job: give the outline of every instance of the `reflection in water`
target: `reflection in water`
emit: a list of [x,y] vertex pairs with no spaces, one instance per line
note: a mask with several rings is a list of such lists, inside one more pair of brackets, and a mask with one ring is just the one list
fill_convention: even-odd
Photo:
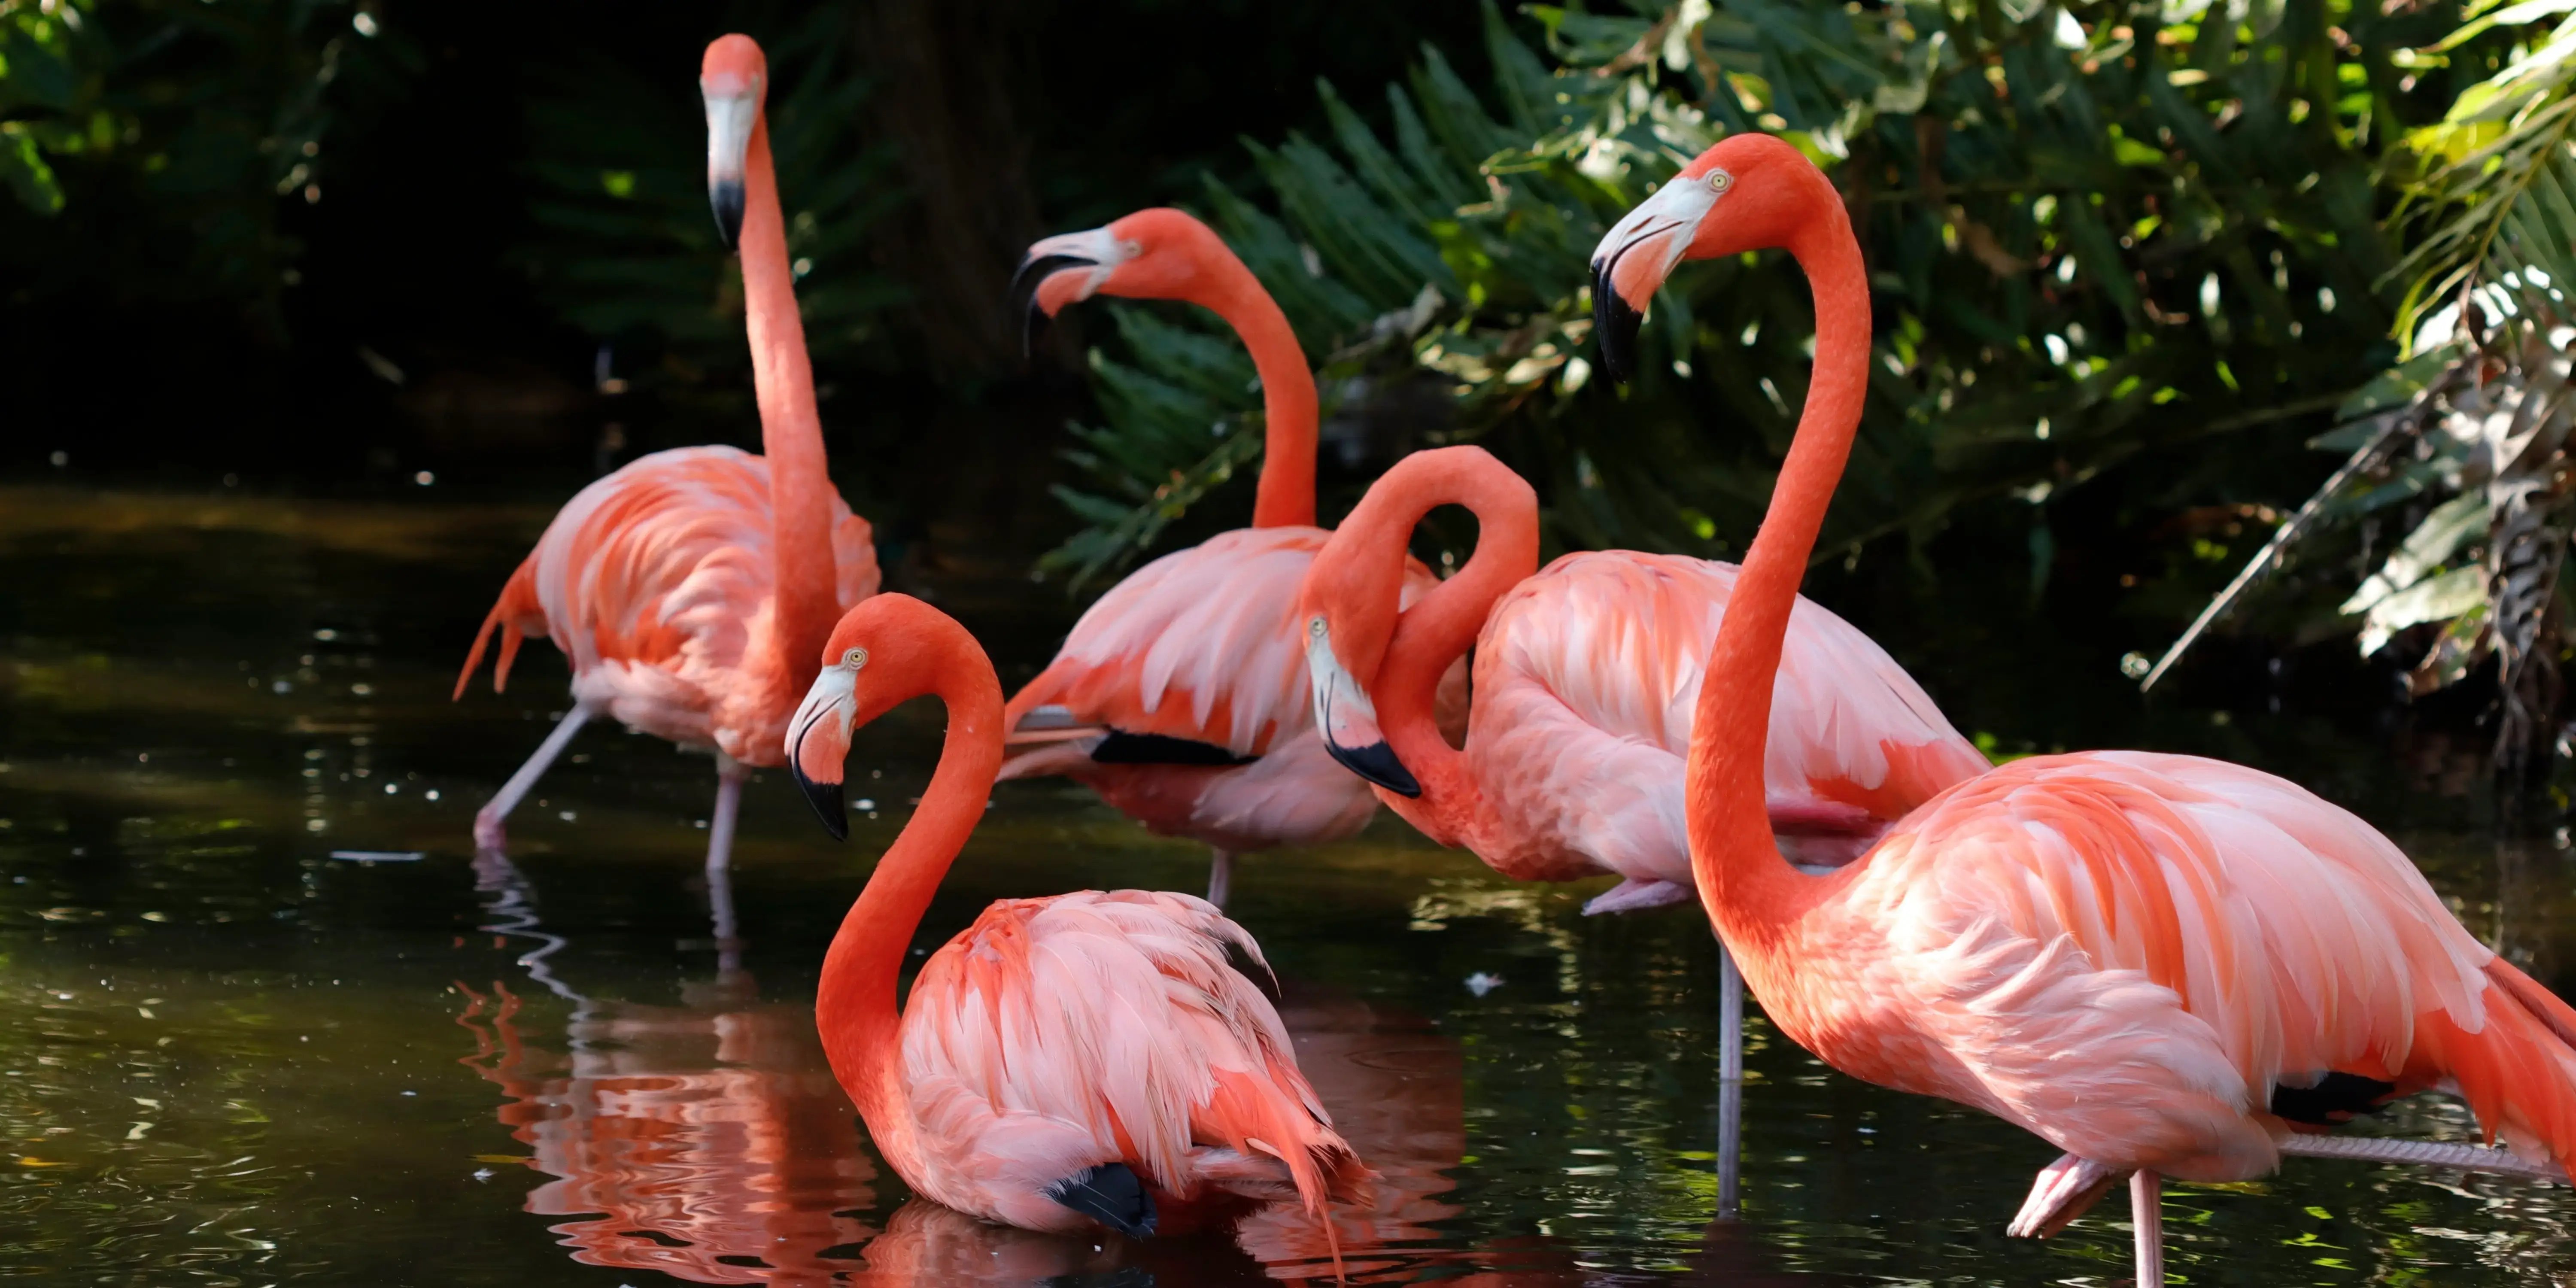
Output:
[[552,975],[545,959],[564,942],[539,928],[526,882],[497,855],[479,862],[497,931],[541,941],[520,963],[541,983],[577,1003],[560,1051],[547,1048],[518,1020],[519,998],[497,981],[489,998],[462,985],[470,1003],[458,1022],[476,1033],[477,1052],[461,1061],[501,1087],[509,1099],[497,1116],[532,1153],[527,1165],[558,1178],[529,1192],[524,1209],[538,1215],[583,1217],[550,1228],[583,1264],[656,1272],[694,1283],[799,1285],[830,1282],[855,1266],[847,1251],[873,1232],[845,1213],[874,1205],[854,1111],[827,1067],[807,1006],[760,1002],[748,973],[727,968],[714,981],[685,985],[677,1007],[590,1002]]
[[[1457,1167],[1465,1148],[1461,1055],[1457,1043],[1421,1018],[1347,998],[1305,997],[1291,991],[1279,1008],[1300,1065],[1344,1136],[1380,1178],[1367,1204],[1333,1203],[1328,1210],[1345,1269],[1353,1282],[1411,1278],[1402,1245],[1427,1243],[1439,1237],[1428,1225],[1457,1215],[1460,1209],[1436,1199],[1455,1187],[1447,1172]],[[1332,1276],[1334,1250],[1323,1228],[1293,1203],[1275,1203],[1250,1213],[1239,1223],[1238,1239],[1244,1249],[1279,1277]]]

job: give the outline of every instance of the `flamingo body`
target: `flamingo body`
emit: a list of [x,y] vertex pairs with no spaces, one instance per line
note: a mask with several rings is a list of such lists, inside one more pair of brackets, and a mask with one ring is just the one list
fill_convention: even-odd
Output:
[[1252,937],[1205,901],[1182,893],[1085,891],[1051,898],[999,901],[925,963],[902,1017],[902,1067],[909,1111],[918,1125],[912,1150],[888,1160],[917,1190],[952,1207],[1025,1229],[1089,1230],[1093,1221],[1052,1194],[1068,1178],[1108,1163],[1125,1163],[1153,1189],[1163,1233],[1187,1228],[1234,1201],[1321,1192],[1359,1166],[1298,1068],[1277,1012],[1229,954],[1262,962]]
[[[1331,841],[1353,835],[1365,825],[1378,803],[1367,784],[1335,765],[1315,733],[1295,621],[1298,587],[1331,534],[1309,525],[1236,529],[1154,560],[1112,588],[1081,616],[1052,663],[1012,698],[1004,719],[1022,736],[1062,739],[1014,757],[1002,770],[1003,779],[1060,773],[1095,789],[1112,805],[1160,834],[1190,837],[1228,853]],[[1122,762],[1116,735],[1145,735],[1192,744],[1201,763]],[[1425,566],[1408,559],[1403,593],[1407,604],[1438,581]]]
[[[1503,594],[1478,637],[1465,762],[1496,816],[1475,847],[1497,871],[1523,879],[1568,879],[1606,870],[1638,883],[1665,882],[1686,895],[1692,884],[1682,785],[1701,676],[1738,573],[1734,564],[1628,550],[1565,555]],[[1784,851],[1797,861],[1829,867],[1849,860],[1908,810],[1953,783],[1985,771],[1987,762],[1883,649],[1829,610],[1801,597],[1794,609],[1776,686],[1765,761],[1765,804]]]
[[2294,1129],[2326,1129],[2397,1094],[2455,1086],[2490,1134],[2563,1167],[2576,1159],[2576,1011],[2476,942],[2392,842],[2352,815],[2275,776],[2221,761],[2132,751],[2026,758],[1958,784],[1909,814],[1852,865],[1815,877],[1782,863],[1758,814],[1754,782],[1800,582],[1861,420],[1870,374],[1869,276],[1839,191],[1792,145],[1748,131],[1719,141],[1611,229],[1595,256],[1597,328],[1613,376],[1626,364],[1645,305],[1673,263],[1785,246],[1806,270],[1816,303],[1815,369],[1797,431],[1706,668],[1688,761],[1688,825],[1700,900],[1775,1024],[1837,1068],[1874,1082],[1980,1107],[2060,1145],[2067,1154],[2043,1170],[2008,1233],[2045,1237],[2128,1177],[2139,1283],[2162,1283],[2160,1179],[2242,1180],[2272,1171]]
[[828,638],[824,664],[786,736],[789,770],[834,836],[847,834],[841,790],[852,730],[913,696],[936,694],[950,713],[945,749],[917,810],[877,866],[825,955],[815,1009],[828,1056],[886,1161],[913,1187],[959,1210],[1028,1229],[1078,1231],[1100,1226],[1136,1237],[1188,1229],[1254,1201],[1293,1195],[1319,1220],[1327,1197],[1352,1195],[1368,1176],[1301,1074],[1277,1013],[1245,970],[1267,970],[1251,937],[1206,900],[1134,890],[998,902],[926,963],[900,1012],[895,989],[913,932],[945,872],[982,817],[1003,755],[1004,703],[990,660],[957,622],[907,595],[878,595],[851,609]]
[[[457,685],[460,696],[496,627],[502,635],[494,688],[502,688],[522,637],[543,634],[569,659],[575,701],[614,716],[630,727],[686,746],[715,749],[747,765],[778,766],[788,719],[807,681],[779,666],[770,466],[766,458],[726,446],[676,448],[640,458],[584,487],[556,516],[508,584],[483,626]],[[837,605],[843,609],[876,592],[879,580],[869,525],[836,495],[831,498],[831,541]]]
[[2019,1124],[2081,1159],[2201,1181],[2243,1180],[2273,1171],[2288,1123],[2273,1111],[2278,1090],[2314,1087],[2329,1072],[2373,1080],[2402,1095],[2453,1078],[2483,1121],[2527,1153],[2565,1158],[2576,1143],[2576,1062],[2565,1008],[2469,935],[2401,851],[2363,821],[2283,779],[2242,766],[2175,754],[2096,752],[2021,759],[1963,783],[1908,817],[1762,951],[1741,954],[1747,980],[1782,1031],[1840,1069],[1875,1083],[1972,1105]]

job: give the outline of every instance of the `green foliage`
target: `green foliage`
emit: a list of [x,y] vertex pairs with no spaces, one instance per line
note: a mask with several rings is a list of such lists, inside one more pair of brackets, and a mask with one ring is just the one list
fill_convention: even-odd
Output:
[[[2145,465],[2227,488],[2219,447],[2260,426],[2322,416],[2368,374],[2390,324],[2396,251],[2379,230],[2378,153],[2447,82],[2428,70],[2403,93],[2391,51],[2441,36],[2445,12],[2297,0],[2237,12],[2194,4],[1892,4],[1880,10],[1739,0],[1623,14],[1533,6],[1553,68],[1488,8],[1489,92],[1481,97],[1432,49],[1373,129],[1326,87],[1333,139],[1253,147],[1268,191],[1260,202],[1211,186],[1205,211],[1279,297],[1322,367],[1328,422],[1397,388],[1431,385],[1449,405],[1418,441],[1483,441],[1540,485],[1552,542],[1724,554],[1754,526],[1803,394],[1813,316],[1804,281],[1785,263],[1721,263],[1685,268],[1655,302],[1638,383],[1621,391],[1591,377],[1586,259],[1608,222],[1716,136],[1745,127],[1781,132],[1828,168],[1850,204],[1879,293],[1874,397],[1823,550],[1845,559],[1888,534],[1920,545],[1963,516],[2029,527],[2034,592],[2048,575],[2051,508]],[[1107,426],[1084,431],[1079,456],[1097,485],[1076,507],[1092,526],[1049,560],[1088,577],[1130,559],[1251,454],[1210,444],[1253,434],[1247,364],[1225,346],[1169,346],[1165,332],[1209,324],[1180,316],[1147,333],[1122,320],[1123,353],[1094,359]]]
[[[532,211],[542,234],[518,255],[544,299],[566,321],[596,338],[658,355],[635,378],[684,397],[740,389],[750,358],[743,346],[738,262],[717,234],[705,185],[705,119],[692,81],[595,58],[573,65],[529,106],[529,143],[540,196]],[[900,289],[866,265],[869,231],[903,199],[888,150],[865,138],[867,84],[848,69],[854,22],[846,8],[824,8],[774,36],[757,20],[742,26],[762,36],[771,71],[767,119],[809,351],[828,388],[831,374],[865,361],[883,309],[902,298]]]
[[94,275],[78,288],[149,299],[196,293],[235,298],[275,329],[277,296],[301,248],[279,225],[286,202],[321,200],[327,143],[349,109],[367,107],[418,65],[400,37],[380,30],[369,5],[342,0],[133,0],[110,6],[90,0],[0,0],[0,172],[20,208],[41,217],[91,206],[83,225],[115,225],[124,243],[68,255],[55,239],[76,235],[61,219],[41,237],[9,236],[19,276],[41,289],[66,285],[62,275],[85,269]]
[[[2458,29],[2405,61],[2419,67],[2454,60],[2495,70],[2459,94],[2439,121],[2409,132],[2400,162],[2419,161],[2406,184],[2414,246],[2394,273],[2408,288],[2397,325],[2417,353],[2355,396],[2346,425],[2317,444],[2352,454],[2174,645],[2148,682],[2294,553],[2313,568],[2369,570],[2345,598],[2309,603],[2294,625],[2307,634],[2355,632],[2363,655],[2401,649],[2413,694],[2432,693],[2494,661],[2499,696],[2496,753],[2502,765],[2522,763],[2555,722],[2563,690],[2556,670],[2571,593],[2561,577],[2570,521],[2568,429],[2576,409],[2566,352],[2576,337],[2565,291],[2576,273],[2576,3],[2550,0],[2504,7],[2481,0]],[[2392,520],[2407,534],[2381,559],[2372,540]]]

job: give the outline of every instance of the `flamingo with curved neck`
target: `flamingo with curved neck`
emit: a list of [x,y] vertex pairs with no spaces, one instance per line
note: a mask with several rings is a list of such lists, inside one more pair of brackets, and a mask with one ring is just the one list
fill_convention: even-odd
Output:
[[917,808],[843,921],[824,959],[815,1011],[829,1060],[889,1165],[920,1193],[976,1216],[1029,1229],[1075,1231],[1101,1226],[1136,1238],[1200,1225],[1253,1200],[1294,1196],[1319,1220],[1326,1197],[1351,1195],[1367,1174],[1306,1083],[1275,1009],[1231,955],[1262,961],[1252,937],[1204,901],[1182,894],[1094,891],[997,903],[924,963],[905,1007],[897,1008],[897,979],[924,910],[983,813],[1004,753],[1000,684],[985,653],[956,621],[912,597],[886,593],[852,608],[830,634],[819,673],[782,743],[791,772],[835,837],[847,832],[841,787],[852,731],[914,696],[934,696],[946,706],[949,724],[939,764]]
[[748,331],[765,457],[726,447],[681,448],[646,455],[587,486],[557,514],[486,617],[455,687],[460,698],[496,628],[502,633],[493,687],[503,689],[522,637],[545,633],[572,662],[574,703],[540,747],[476,815],[477,848],[500,850],[507,816],[590,718],[606,713],[637,730],[716,753],[719,782],[705,862],[712,873],[728,862],[745,766],[775,765],[783,725],[813,677],[815,657],[840,610],[875,592],[878,577],[869,525],[849,511],[829,479],[763,111],[768,71],[761,48],[747,36],[727,35],[707,47],[700,83],[707,114],[709,194],[722,236],[739,244]]
[[[1316,721],[1332,754],[1378,787],[1382,800],[1436,840],[1470,849],[1505,876],[1558,881],[1608,872],[1626,879],[1586,911],[1622,911],[1691,899],[1693,888],[1681,809],[1684,760],[1704,656],[1739,578],[1730,563],[1618,550],[1570,554],[1537,571],[1538,501],[1526,483],[1479,447],[1417,451],[1381,476],[1315,560],[1300,595]],[[1765,815],[1797,862],[1826,868],[1846,861],[1914,806],[1988,765],[1903,670],[1865,636],[1819,606],[1799,600],[1762,773]],[[1414,527],[1434,507],[1461,504],[1478,516],[1478,543],[1464,567],[1410,608],[1398,610],[1400,559]],[[1473,649],[1473,700],[1464,747],[1454,747],[1434,720],[1445,674]]]
[[2388,1099],[2448,1082],[2530,1163],[2576,1159],[2576,1012],[2470,936],[2397,847],[2362,821],[2282,779],[2240,766],[2188,756],[2102,752],[2024,758],[1957,785],[1909,814],[1853,864],[1817,877],[1782,859],[1757,807],[1765,738],[1798,586],[1861,418],[1870,343],[1868,283],[1841,197],[1806,158],[1782,140],[1748,133],[1720,141],[1614,227],[1595,254],[1595,302],[1604,355],[1619,375],[1645,308],[1675,263],[1785,247],[1807,272],[1816,305],[1815,371],[1795,438],[1710,655],[1695,714],[1686,785],[1690,850],[1702,903],[1775,1025],[1829,1063],[1867,1081],[1981,1108],[2048,1139],[2066,1154],[2041,1173],[2010,1232],[2044,1237],[2082,1213],[2124,1175],[2130,1179],[2140,1283],[2163,1282],[2158,1177],[2234,1182],[2269,1173],[2285,1152],[2364,1156],[2377,1141],[2305,1142]]
[[[1214,848],[1208,897],[1223,905],[1236,853],[1340,839],[1362,828],[1377,806],[1366,786],[1339,770],[1312,734],[1303,669],[1291,613],[1297,586],[1328,534],[1314,525],[1318,402],[1313,379],[1288,319],[1249,269],[1206,224],[1179,210],[1149,208],[1093,230],[1046,238],[1030,247],[1014,286],[1027,294],[1031,326],[1073,303],[1102,295],[1183,301],[1212,310],[1235,327],[1253,356],[1265,399],[1265,445],[1253,525],[1164,556],[1123,579],[1084,613],[1049,666],[1011,698],[1006,716],[1018,754],[1003,770],[1004,779],[1057,773],[1082,782],[1153,831],[1196,839]],[[1417,562],[1406,573],[1406,596],[1425,592],[1436,580]]]

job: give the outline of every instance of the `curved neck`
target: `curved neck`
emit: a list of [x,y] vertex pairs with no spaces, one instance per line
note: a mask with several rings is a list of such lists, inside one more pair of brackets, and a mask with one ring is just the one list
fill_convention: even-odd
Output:
[[[1498,598],[1537,571],[1538,521],[1535,496],[1526,483],[1489,457],[1481,467],[1454,472],[1409,492],[1386,520],[1395,528],[1398,551],[1416,524],[1439,504],[1460,504],[1478,517],[1478,541],[1468,563],[1399,616],[1369,696],[1379,715],[1381,731],[1398,760],[1414,773],[1422,791],[1418,806],[1451,841],[1482,853],[1487,848],[1479,842],[1497,826],[1492,809],[1469,775],[1463,753],[1449,745],[1436,726],[1435,705],[1439,683],[1451,664],[1472,650]],[[1402,584],[1400,567],[1390,595]],[[1362,521],[1357,511],[1344,526]]]
[[831,531],[833,492],[816,408],[812,375],[799,315],[764,113],[754,126],[745,157],[745,205],[739,241],[749,345],[771,491],[775,615],[771,640],[773,673],[792,706],[818,674],[823,647],[839,615]]
[[914,934],[943,877],[981,817],[1003,758],[1002,694],[993,667],[962,628],[947,622],[930,682],[923,691],[937,696],[947,707],[948,727],[941,758],[916,812],[882,858],[830,944],[818,981],[816,1020],[833,1072],[863,1117],[881,1154],[906,1177],[919,1152],[900,1074],[901,1045],[897,982]]
[[1265,447],[1253,521],[1255,527],[1314,526],[1319,405],[1315,384],[1299,342],[1278,304],[1242,262],[1228,253],[1225,264],[1212,271],[1213,285],[1195,301],[1219,314],[1234,327],[1250,352],[1263,388],[1265,405]]
[[1776,673],[1796,593],[1859,424],[1865,398],[1870,341],[1869,284],[1843,205],[1819,175],[1816,214],[1789,248],[1809,277],[1817,319],[1815,361],[1805,407],[1765,517],[1741,568],[1709,660],[1693,724],[1685,797],[1694,871],[1703,903],[1731,947],[1756,949],[1822,893],[1823,883],[1797,873],[1774,846],[1763,798],[1765,744]]

